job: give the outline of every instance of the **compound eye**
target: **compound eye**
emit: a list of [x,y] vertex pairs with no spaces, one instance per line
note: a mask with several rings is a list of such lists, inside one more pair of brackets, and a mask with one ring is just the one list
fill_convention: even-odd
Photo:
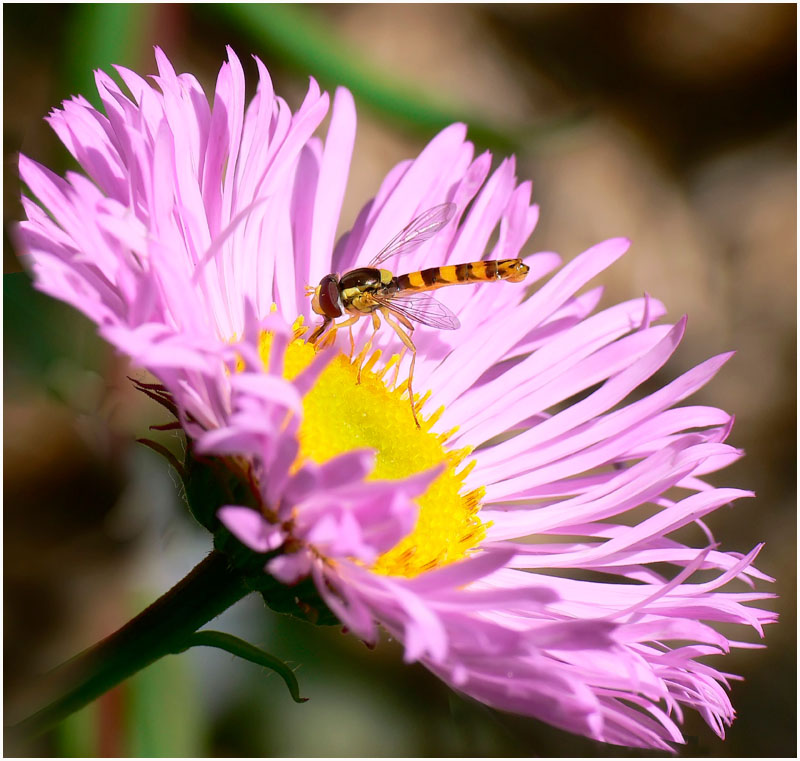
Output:
[[320,306],[324,315],[332,319],[341,316],[342,312],[340,305],[340,297],[338,284],[334,275],[327,275],[320,280],[319,295],[319,300]]

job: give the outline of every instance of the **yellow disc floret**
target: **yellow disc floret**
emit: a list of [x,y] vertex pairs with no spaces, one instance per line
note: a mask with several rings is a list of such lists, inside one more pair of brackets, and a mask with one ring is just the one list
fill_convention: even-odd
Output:
[[[400,358],[395,357],[378,371],[373,369],[381,353],[376,351],[363,366],[358,380],[359,356],[354,362],[341,353],[331,360],[303,401],[303,418],[299,433],[300,451],[296,469],[306,460],[321,463],[353,449],[370,448],[376,451],[376,464],[370,479],[401,479],[442,464],[445,469],[416,501],[420,510],[415,530],[392,549],[381,556],[373,566],[374,571],[389,575],[414,576],[421,572],[462,558],[484,538],[486,527],[478,517],[483,488],[462,494],[464,480],[473,463],[460,468],[470,449],[449,451],[444,447],[449,434],[436,435],[429,430],[443,410],[426,420],[420,416],[421,428],[416,428],[404,384],[392,388],[384,381]],[[315,348],[300,337],[304,331],[301,318],[295,325],[295,337],[287,347],[284,363],[284,376],[291,380],[309,365],[316,353]],[[268,362],[272,336],[265,332],[261,337],[260,354],[264,363]]]

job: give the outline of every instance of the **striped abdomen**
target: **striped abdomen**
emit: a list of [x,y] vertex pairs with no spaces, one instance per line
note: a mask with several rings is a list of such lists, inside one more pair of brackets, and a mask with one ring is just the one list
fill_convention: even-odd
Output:
[[518,282],[524,279],[530,268],[518,259],[513,259],[482,261],[461,264],[436,267],[397,276],[396,281],[399,290],[414,291],[431,290],[451,285],[499,280],[505,280],[511,282]]

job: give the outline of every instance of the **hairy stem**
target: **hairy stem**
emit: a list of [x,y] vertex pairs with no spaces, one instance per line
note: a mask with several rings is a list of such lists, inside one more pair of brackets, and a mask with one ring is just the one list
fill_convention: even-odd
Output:
[[240,573],[232,568],[224,554],[214,551],[175,586],[141,613],[114,633],[70,660],[49,674],[46,692],[52,697],[48,704],[12,728],[12,738],[22,740],[39,734],[86,705],[110,689],[163,656],[185,650],[190,637],[200,627],[213,619],[251,591]]

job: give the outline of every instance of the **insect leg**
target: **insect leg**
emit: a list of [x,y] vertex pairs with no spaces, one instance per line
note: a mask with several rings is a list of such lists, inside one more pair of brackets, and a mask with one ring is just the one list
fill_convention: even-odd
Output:
[[335,335],[337,331],[341,328],[348,327],[350,332],[351,340],[352,345],[352,325],[356,323],[360,319],[360,315],[354,315],[345,320],[345,321],[334,326],[331,332],[331,340],[328,345],[332,345],[335,340]]
[[421,428],[416,413],[412,385],[413,376],[417,350],[411,338],[414,330],[414,326],[403,315],[397,314],[398,319],[409,332],[405,333],[399,324],[393,320],[391,315],[388,309],[384,307],[380,310],[383,314],[386,321],[390,324],[406,347],[412,352],[411,357],[411,362],[408,381],[408,389],[411,406],[412,415],[417,428]]
[[330,325],[332,321],[331,319],[326,317],[323,321],[311,334],[308,339],[308,343],[315,345],[316,343]]
[[397,384],[399,373],[400,366],[407,350],[405,346],[404,346],[399,355],[398,360],[395,367],[394,377],[392,383],[392,387],[395,388]]
[[[327,319],[310,335],[308,342],[314,345],[318,344],[321,336],[333,320]],[[331,333],[335,335],[336,331],[341,328],[351,326],[361,318],[357,315],[349,318],[343,322],[338,324],[333,324],[331,328]]]
[[371,314],[373,326],[373,332],[361,353],[363,358],[359,365],[357,376],[357,383],[360,384],[361,380],[361,372],[363,365],[372,346],[375,336],[381,325],[377,311],[373,311]]

